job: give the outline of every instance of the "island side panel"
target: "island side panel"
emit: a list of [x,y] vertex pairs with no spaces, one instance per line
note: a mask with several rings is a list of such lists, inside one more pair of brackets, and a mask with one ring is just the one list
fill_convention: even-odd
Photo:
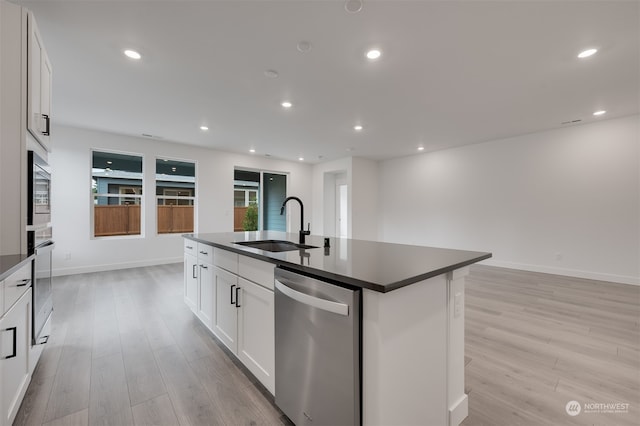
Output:
[[447,353],[448,349],[448,275],[444,274],[386,293],[380,293],[363,288],[363,424],[370,425],[402,424],[407,425],[449,425],[448,389],[447,385],[448,373]]
[[449,426],[457,426],[468,416],[468,396],[464,393],[465,379],[465,367],[464,363],[465,345],[464,339],[465,329],[465,279],[470,269],[466,267],[447,273],[448,299],[448,369],[448,394]]

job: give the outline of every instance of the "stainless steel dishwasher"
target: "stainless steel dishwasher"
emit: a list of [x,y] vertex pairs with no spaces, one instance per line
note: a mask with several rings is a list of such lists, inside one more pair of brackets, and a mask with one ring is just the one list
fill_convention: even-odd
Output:
[[275,401],[279,408],[297,425],[360,425],[361,415],[360,378],[361,374],[360,357],[361,291],[344,288],[279,268],[275,269]]

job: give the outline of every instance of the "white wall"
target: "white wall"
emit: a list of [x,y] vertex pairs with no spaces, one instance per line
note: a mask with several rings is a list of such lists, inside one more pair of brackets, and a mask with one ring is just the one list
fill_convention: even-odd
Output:
[[[287,194],[300,196],[304,201],[311,200],[311,165],[270,159],[264,157],[229,153],[194,146],[120,135],[62,126],[53,128],[54,147],[48,159],[54,171],[52,179],[52,218],[56,247],[53,257],[54,275],[123,268],[181,261],[183,252],[182,239],[179,235],[156,235],[154,174],[156,157],[184,160],[196,162],[197,199],[196,212],[196,233],[233,231],[233,183],[234,167],[289,173]],[[113,237],[92,239],[90,220],[92,199],[90,187],[91,167],[91,149],[125,152],[144,155],[143,237]],[[299,222],[299,209],[289,209],[288,230],[293,223],[296,233]],[[306,214],[311,221],[313,209],[308,208]]]
[[640,155],[639,116],[631,116],[436,152],[380,162],[379,171],[380,239],[387,241],[493,252],[494,257],[486,264],[640,285]]
[[349,211],[350,219],[350,237],[355,239],[374,240],[378,239],[378,170],[378,163],[370,160],[354,157],[352,161],[351,175],[349,179],[349,199],[351,202]]
[[376,240],[378,236],[378,220],[377,213],[378,209],[377,196],[378,192],[377,183],[377,162],[357,157],[346,157],[341,159],[318,164],[313,167],[313,204],[315,212],[315,220],[312,224],[312,234],[328,236],[335,236],[336,205],[335,200],[336,179],[346,178],[348,189],[348,238]]
[[[344,174],[349,175],[351,172],[351,157],[346,157],[341,159],[326,162],[314,165],[312,175],[312,202],[314,213],[311,229],[312,234],[328,236],[335,236],[335,178],[336,174]],[[351,228],[349,223],[349,230]]]

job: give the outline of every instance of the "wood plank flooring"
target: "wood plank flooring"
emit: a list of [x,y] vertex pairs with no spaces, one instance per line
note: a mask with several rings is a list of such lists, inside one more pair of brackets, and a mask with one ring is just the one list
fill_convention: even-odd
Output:
[[[269,397],[200,323],[182,301],[182,264],[104,272],[54,278],[54,317],[52,337],[44,351],[14,425],[201,425],[288,424]],[[537,425],[638,425],[640,402],[640,287],[628,286],[474,265],[466,285],[466,386],[469,393],[470,413],[463,426]],[[565,405],[572,399],[581,403],[629,403],[627,413],[581,413],[574,417],[567,415]]]
[[241,425],[290,424],[269,398],[243,371],[216,342],[215,338],[199,322],[182,301],[182,264],[59,277],[54,278],[54,318],[52,336],[43,353],[14,425],[107,425],[114,426],[137,425]]
[[[469,394],[470,416],[462,423],[466,426],[540,425],[640,425],[640,287],[475,265],[466,283],[465,339],[466,365],[466,387]],[[566,404],[576,400],[583,408],[585,404],[629,403],[627,412],[609,413],[596,407],[589,414],[584,410],[576,416],[567,415]]]

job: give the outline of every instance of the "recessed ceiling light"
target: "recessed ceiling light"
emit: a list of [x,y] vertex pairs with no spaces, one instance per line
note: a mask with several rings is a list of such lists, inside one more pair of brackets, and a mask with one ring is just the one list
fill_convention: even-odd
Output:
[[605,114],[607,112],[604,110],[600,110],[595,112],[592,114],[595,116],[600,116]]
[[300,52],[305,53],[311,50],[312,46],[312,45],[310,42],[306,41],[300,41],[297,45],[297,50]]
[[597,49],[593,48],[591,48],[581,52],[578,54],[578,58],[585,58],[589,57],[593,55],[597,52]]
[[286,108],[290,108],[292,107],[292,103],[289,101],[283,101],[281,104],[282,107]]
[[304,157],[299,157],[298,160],[300,161],[304,161]]
[[137,60],[141,58],[141,54],[136,51],[132,50],[130,50],[129,49],[124,51],[124,54],[128,57],[132,59],[136,59]]
[[255,149],[253,149],[253,148],[248,151],[251,153],[255,153],[256,152]]
[[110,172],[111,170],[112,169],[108,167],[104,170],[107,172]]
[[200,128],[202,131],[206,131],[210,129],[208,127],[203,125],[204,126],[200,126]]
[[381,51],[377,49],[372,49],[367,52],[366,55],[367,58],[372,60],[377,59],[381,56]]
[[112,161],[107,161],[106,163],[109,165],[113,164],[112,163]]
[[356,125],[353,127],[355,131],[359,131],[363,130],[363,126],[361,125]]
[[347,0],[344,6],[346,11],[350,13],[356,13],[361,11],[363,6],[363,4],[362,0]]
[[422,146],[420,146],[416,149],[418,149],[418,151],[423,151],[425,148]]

